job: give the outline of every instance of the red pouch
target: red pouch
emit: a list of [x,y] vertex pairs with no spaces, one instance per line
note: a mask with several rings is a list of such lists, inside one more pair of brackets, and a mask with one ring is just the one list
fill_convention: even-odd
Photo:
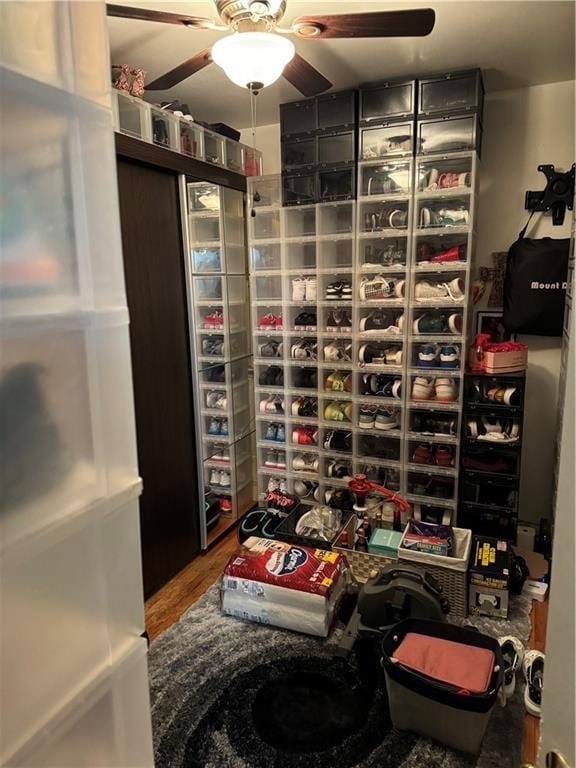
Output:
[[486,693],[489,687],[494,668],[495,656],[491,650],[471,646],[444,639],[413,633],[407,633],[395,652],[393,658],[404,666],[445,684],[452,685],[463,693]]

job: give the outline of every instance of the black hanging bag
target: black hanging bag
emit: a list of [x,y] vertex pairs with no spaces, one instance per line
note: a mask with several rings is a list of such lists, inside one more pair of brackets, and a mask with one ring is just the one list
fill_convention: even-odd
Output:
[[504,301],[503,324],[510,333],[545,336],[561,336],[563,326],[565,297],[566,293],[570,242],[570,238],[562,239],[545,238],[535,239],[524,238],[531,218],[532,214],[526,225],[520,233],[518,238],[509,249],[504,286]]

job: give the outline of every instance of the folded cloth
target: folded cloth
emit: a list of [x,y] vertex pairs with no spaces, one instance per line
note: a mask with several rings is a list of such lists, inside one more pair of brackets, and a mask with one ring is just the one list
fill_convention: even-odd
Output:
[[408,668],[440,682],[451,685],[465,693],[484,693],[488,691],[494,667],[495,659],[494,653],[490,650],[448,640],[415,633],[407,633],[405,637],[394,653],[393,660]]

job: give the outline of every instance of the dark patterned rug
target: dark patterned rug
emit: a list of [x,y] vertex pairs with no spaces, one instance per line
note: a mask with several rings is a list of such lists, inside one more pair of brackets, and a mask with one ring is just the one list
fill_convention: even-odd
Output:
[[[218,588],[214,586],[182,616],[181,620],[150,645],[149,662],[156,768],[351,768],[355,766],[366,768],[516,768],[520,765],[524,712],[520,686],[505,708],[496,705],[478,758],[455,752],[412,734],[395,730],[389,719],[385,689],[376,664],[364,652],[346,661],[333,655],[331,642],[237,620],[220,614]],[[510,621],[474,620],[474,624],[481,630],[495,636],[514,634],[526,642],[530,631],[530,602],[523,598],[514,599]]]

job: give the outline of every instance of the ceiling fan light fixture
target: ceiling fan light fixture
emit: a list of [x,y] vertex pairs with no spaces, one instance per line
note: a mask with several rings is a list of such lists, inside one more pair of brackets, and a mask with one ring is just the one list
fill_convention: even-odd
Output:
[[270,85],[278,79],[286,66],[294,56],[295,50],[293,43],[284,37],[272,33],[258,32],[238,32],[222,38],[216,42],[212,48],[212,58],[215,63],[222,68],[230,80],[241,87],[248,87],[254,83],[260,84],[264,87]]

